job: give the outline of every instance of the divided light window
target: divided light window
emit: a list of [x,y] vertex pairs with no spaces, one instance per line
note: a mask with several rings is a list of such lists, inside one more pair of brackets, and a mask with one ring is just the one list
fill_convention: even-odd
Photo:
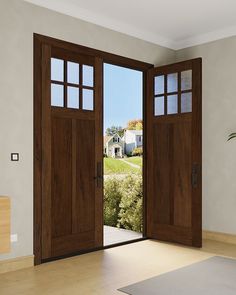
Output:
[[71,109],[80,109],[88,111],[94,111],[94,67],[90,65],[80,64],[72,61],[68,61],[60,59],[55,58],[51,58],[51,107],[57,107]]
[[118,137],[114,137],[113,140],[114,144],[115,143],[119,142],[119,138]]
[[165,75],[161,75],[154,77],[154,115],[156,116],[171,115],[183,113],[188,113],[192,112],[192,70],[185,71],[172,73]]

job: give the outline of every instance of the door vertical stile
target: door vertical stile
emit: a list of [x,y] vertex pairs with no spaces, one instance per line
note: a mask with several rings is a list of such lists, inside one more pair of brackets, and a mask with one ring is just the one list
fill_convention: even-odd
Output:
[[[103,171],[97,171],[99,162],[102,168],[103,166],[103,60],[97,57],[95,60],[95,119],[95,159],[96,163],[95,167],[96,171],[94,176],[101,177],[96,183],[95,202],[95,247],[99,247],[103,246]],[[100,174],[102,175],[97,175]]]
[[197,171],[198,173],[198,182],[196,188],[192,188],[192,202],[193,204],[192,209],[192,213],[193,219],[192,217],[193,237],[193,244],[197,247],[202,247],[202,198],[198,198],[202,193],[202,132],[202,62],[194,61],[193,64],[193,97],[195,97],[193,108],[195,110],[193,113],[193,128],[195,136],[193,138],[192,147],[193,145],[192,154],[192,158],[193,164],[198,163]]
[[147,71],[147,116],[146,120],[147,124],[147,131],[146,129],[147,134],[146,139],[147,144],[146,154],[147,182],[147,213],[148,211],[147,218],[147,224],[146,228],[147,232],[147,237],[151,237],[152,235],[152,222],[153,218],[151,209],[153,205],[151,196],[153,195],[153,144],[152,123],[152,117],[154,112],[153,95],[153,91],[154,87],[152,75],[152,70]]
[[51,93],[50,88],[50,72],[51,46],[44,44],[42,46],[42,148],[42,199],[42,228],[44,229],[42,233],[42,257],[43,259],[47,258],[51,256],[51,112],[50,97]]
[[77,210],[77,204],[76,200],[77,190],[77,184],[76,186],[77,180],[77,173],[76,164],[77,160],[76,153],[77,145],[77,141],[76,130],[77,132],[76,123],[76,119],[72,119],[72,234],[73,234],[77,233],[78,229]]

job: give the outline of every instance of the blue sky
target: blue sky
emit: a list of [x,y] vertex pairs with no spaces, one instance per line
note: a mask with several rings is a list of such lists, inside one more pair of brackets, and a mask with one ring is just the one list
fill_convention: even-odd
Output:
[[126,127],[127,121],[134,119],[142,119],[142,101],[143,91],[142,76],[142,72],[108,64],[104,64],[104,133],[107,128],[113,126],[111,125]]

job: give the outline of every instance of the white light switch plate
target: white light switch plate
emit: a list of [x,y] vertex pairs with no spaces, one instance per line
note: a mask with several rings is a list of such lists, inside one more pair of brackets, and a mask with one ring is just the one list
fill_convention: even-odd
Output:
[[12,234],[11,236],[11,240],[12,244],[13,242],[17,242],[18,240],[18,235],[16,234]]
[[19,153],[11,153],[11,161],[19,161]]

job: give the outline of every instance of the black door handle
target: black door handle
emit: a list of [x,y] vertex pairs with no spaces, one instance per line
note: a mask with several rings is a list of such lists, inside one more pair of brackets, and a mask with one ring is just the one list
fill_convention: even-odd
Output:
[[97,164],[97,176],[94,177],[94,179],[95,179],[97,183],[97,187],[100,188],[102,187],[103,179],[103,173],[102,164],[103,163],[99,162]]
[[193,188],[197,188],[198,184],[199,172],[199,165],[197,164],[193,164],[192,169],[192,178],[191,176],[192,180],[192,186]]

